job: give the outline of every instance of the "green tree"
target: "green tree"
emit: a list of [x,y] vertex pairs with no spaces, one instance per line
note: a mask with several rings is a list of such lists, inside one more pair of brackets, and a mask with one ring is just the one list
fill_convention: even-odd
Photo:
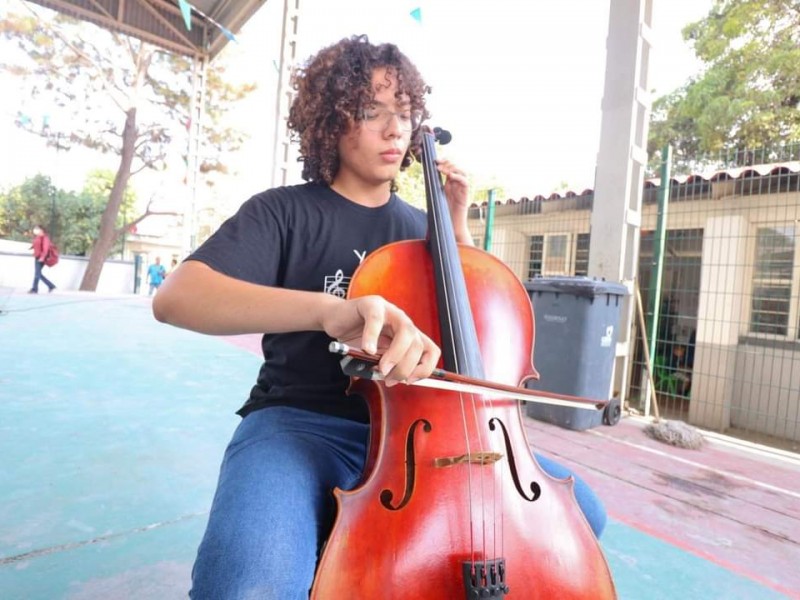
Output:
[[[705,65],[704,71],[690,80],[681,88],[657,100],[653,107],[649,137],[648,150],[657,163],[662,146],[673,145],[675,165],[688,165],[698,154],[727,152],[734,156],[738,148],[765,148],[783,143],[800,141],[800,7],[795,0],[717,0],[706,17],[685,27],[682,34]],[[747,162],[747,154],[741,154],[741,162]]]
[[414,161],[409,167],[399,173],[395,181],[398,189],[398,195],[407,202],[421,209],[425,209],[426,205],[426,200],[425,187],[422,166],[420,162]]
[[[60,234],[61,248],[64,253],[84,256],[90,254],[114,182],[115,174],[111,171],[98,169],[88,173],[83,189],[77,194],[66,195],[59,204],[59,210],[63,223]],[[119,238],[123,229],[131,226],[132,222],[124,222],[125,216],[136,214],[136,197],[132,188],[127,188],[123,195],[123,199],[115,227],[115,235]],[[117,241],[112,249],[113,252],[119,252],[121,243]],[[146,210],[144,215],[136,217],[140,220],[147,216]]]
[[[48,175],[38,174],[25,180],[22,184],[13,187],[6,193],[0,194],[0,237],[21,241],[30,239],[32,227],[37,224],[44,226],[63,254],[86,255],[91,251],[115,176],[113,172],[106,170],[96,170],[89,173],[81,193],[69,192],[55,187]],[[133,190],[129,189],[124,194],[121,213],[134,215],[136,200]],[[121,215],[117,223],[117,228],[130,227],[132,222],[124,223]]]
[[[399,196],[409,203],[424,210],[427,204],[423,171],[421,163],[416,161],[406,169],[399,174],[396,180]],[[488,182],[475,182],[471,175],[468,175],[470,189],[471,203],[482,204],[488,200],[489,190],[494,189],[496,202],[505,200],[505,192],[503,187],[493,181]]]
[[[78,145],[119,156],[119,165],[106,201],[81,285],[82,290],[95,290],[105,260],[125,229],[117,223],[131,176],[145,169],[164,170],[171,155],[186,155],[188,133],[193,125],[192,97],[193,62],[187,58],[173,55],[147,43],[48,11],[37,10],[35,16],[6,13],[0,21],[0,38],[16,43],[21,53],[4,52],[4,56],[18,60],[0,63],[0,67],[17,76],[31,98],[53,108],[53,112],[35,132],[54,144],[67,148]],[[225,170],[221,155],[239,148],[245,134],[221,126],[222,116],[233,104],[254,89],[253,85],[232,85],[224,79],[224,67],[218,63],[207,66],[203,126],[200,137],[203,141],[199,169],[202,174]],[[34,125],[21,106],[19,125],[33,129]],[[134,224],[152,212],[130,219]]]
[[5,193],[0,195],[0,237],[17,241],[26,241],[30,239],[33,226],[40,225],[46,228],[55,241],[58,236],[62,220],[57,209],[65,193],[54,186],[49,176],[39,174],[25,180],[22,184],[11,188]]

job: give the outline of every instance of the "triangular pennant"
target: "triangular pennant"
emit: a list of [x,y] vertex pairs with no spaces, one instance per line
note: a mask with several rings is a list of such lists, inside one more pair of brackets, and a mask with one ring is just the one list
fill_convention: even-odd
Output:
[[187,30],[191,30],[191,12],[192,6],[185,0],[178,0],[180,9],[186,26]]
[[411,17],[419,23],[421,23],[422,19],[421,8],[419,7],[414,9],[410,12]]
[[229,30],[222,26],[218,24],[217,25],[218,27],[222,32],[228,40],[233,41],[235,42],[236,40],[234,36]]

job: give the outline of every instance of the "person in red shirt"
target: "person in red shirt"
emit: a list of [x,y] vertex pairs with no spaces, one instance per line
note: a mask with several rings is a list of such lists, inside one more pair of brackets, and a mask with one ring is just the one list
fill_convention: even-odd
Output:
[[29,293],[38,293],[39,282],[41,281],[46,284],[51,293],[57,286],[47,278],[42,272],[45,265],[45,259],[52,243],[49,238],[45,230],[37,224],[33,229],[34,238],[32,244],[33,253],[35,261],[35,273],[33,283]]

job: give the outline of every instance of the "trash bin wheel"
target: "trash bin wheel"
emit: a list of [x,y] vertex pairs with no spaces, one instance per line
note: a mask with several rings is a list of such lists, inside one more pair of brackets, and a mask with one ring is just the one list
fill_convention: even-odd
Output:
[[604,409],[603,416],[603,424],[610,426],[616,425],[619,421],[621,416],[621,410],[619,398],[613,398],[608,403]]

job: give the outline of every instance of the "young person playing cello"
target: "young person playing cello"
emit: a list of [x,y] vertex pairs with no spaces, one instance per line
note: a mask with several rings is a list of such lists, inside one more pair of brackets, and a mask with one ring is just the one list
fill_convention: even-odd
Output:
[[[343,40],[319,51],[293,76],[297,92],[287,122],[299,141],[305,184],[271,189],[249,199],[221,228],[166,279],[152,305],[157,320],[207,334],[225,335],[263,333],[264,361],[254,387],[239,414],[243,417],[224,455],[207,527],[192,572],[192,599],[277,598],[282,600],[308,598],[320,552],[335,520],[334,488],[352,489],[362,478],[369,433],[369,413],[363,400],[346,394],[349,381],[328,346],[333,338],[381,357],[378,367],[389,386],[428,377],[440,358],[440,350],[399,308],[376,296],[345,299],[349,278],[367,254],[393,241],[425,238],[427,226],[425,213],[407,204],[395,194],[395,177],[412,162],[410,150],[420,145],[420,125],[428,115],[425,102],[429,89],[413,63],[392,44],[372,45],[364,35]],[[466,176],[448,160],[438,161],[458,243],[473,244],[467,226],[468,188]],[[598,536],[605,522],[603,507],[579,479],[575,494]],[[537,455],[543,468],[559,478],[571,474],[564,468]]]

